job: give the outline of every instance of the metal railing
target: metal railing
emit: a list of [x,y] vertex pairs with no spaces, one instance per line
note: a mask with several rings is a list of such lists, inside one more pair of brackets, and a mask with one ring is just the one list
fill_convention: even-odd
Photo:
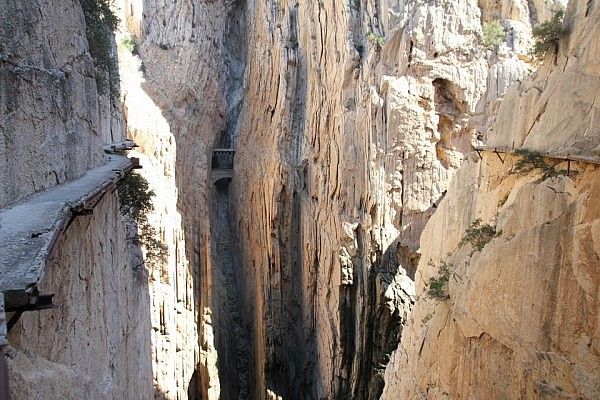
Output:
[[231,149],[214,149],[212,153],[211,168],[212,170],[219,169],[233,169],[233,166],[235,151]]

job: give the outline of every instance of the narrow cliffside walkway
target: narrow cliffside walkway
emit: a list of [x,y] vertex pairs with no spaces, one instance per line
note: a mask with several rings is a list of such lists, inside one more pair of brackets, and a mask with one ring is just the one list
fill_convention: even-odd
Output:
[[87,172],[83,177],[34,195],[16,205],[0,210],[0,242],[3,248],[0,254],[0,292],[4,294],[6,310],[27,306],[37,301],[37,286],[44,274],[44,270],[56,247],[61,235],[75,216],[83,214],[90,214],[94,206],[106,192],[115,188],[118,181],[135,167],[127,157],[111,155],[105,164]]
[[538,154],[542,157],[549,158],[557,159],[567,161],[571,161],[592,164],[600,165],[600,159],[595,159],[590,157],[586,157],[578,155],[567,155],[552,153],[537,152],[533,150],[529,150],[524,148],[513,148],[497,147],[482,145],[474,146],[474,150],[478,152],[493,152],[497,154],[510,154],[519,155],[519,152],[524,152],[529,151],[533,153]]
[[246,400],[250,398],[249,389],[249,342],[248,333],[244,330],[241,314],[239,283],[236,274],[236,240],[231,223],[228,187],[217,187],[214,202],[214,230],[216,245],[216,253],[213,257],[213,265],[223,277],[225,296],[219,300],[224,302],[222,307],[225,312],[225,318],[218,322],[221,332],[226,331],[225,337],[216,339],[220,341],[226,341],[225,345],[218,348],[219,372],[223,399],[229,399]]

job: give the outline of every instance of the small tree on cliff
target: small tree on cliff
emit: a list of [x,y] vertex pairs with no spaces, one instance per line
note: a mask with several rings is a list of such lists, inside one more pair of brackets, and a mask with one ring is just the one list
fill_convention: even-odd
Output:
[[118,26],[119,20],[113,12],[111,8],[113,0],[79,0],[84,14],[86,25],[86,37],[88,41],[90,53],[93,59],[96,70],[96,79],[98,90],[101,94],[110,93],[116,95],[116,81],[118,78],[118,70],[116,58],[114,54],[113,43],[114,33]]
[[138,236],[129,239],[136,244],[143,245],[146,250],[146,258],[151,262],[155,262],[159,261],[164,262],[167,256],[167,246],[159,239],[155,228],[148,221],[147,214],[154,210],[154,206],[151,199],[156,195],[149,187],[148,181],[142,176],[134,172],[129,174],[120,182],[118,190],[119,196],[121,214],[135,221],[138,227]]
[[484,22],[482,28],[483,36],[483,40],[484,46],[488,49],[493,49],[498,47],[506,38],[506,34],[502,26],[499,21],[495,20],[491,22]]
[[534,27],[532,33],[535,41],[532,52],[535,58],[540,59],[544,58],[547,53],[551,50],[557,53],[560,36],[563,32],[564,9],[561,8],[555,12],[551,20],[545,22]]

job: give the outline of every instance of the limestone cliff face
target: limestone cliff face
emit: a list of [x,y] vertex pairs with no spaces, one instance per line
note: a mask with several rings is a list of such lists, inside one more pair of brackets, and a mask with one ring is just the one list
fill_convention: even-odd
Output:
[[227,332],[231,330],[230,317],[227,307],[226,277],[217,269],[213,268],[211,217],[213,189],[209,178],[211,148],[227,145],[218,144],[231,121],[231,108],[235,106],[236,80],[243,69],[239,65],[238,36],[244,32],[240,16],[240,9],[236,2],[191,2],[167,1],[154,3],[126,0],[118,3],[122,10],[123,36],[133,35],[137,44],[136,56],[124,48],[120,49],[122,93],[128,135],[138,144],[143,171],[157,195],[151,223],[160,229],[160,235],[169,249],[168,262],[149,265],[149,287],[152,304],[153,325],[152,344],[154,385],[157,393],[167,398],[218,398],[220,393],[238,381],[225,372],[233,350],[228,349]]
[[[547,295],[531,274],[516,275],[530,283],[524,290],[506,280],[506,293],[539,295],[529,308],[538,310],[541,331],[531,333],[517,316],[523,303],[513,303],[500,328],[477,302],[491,301],[480,293],[505,288],[490,282],[491,258],[501,264],[502,246],[517,246],[523,259],[528,228],[515,209],[526,198],[541,198],[551,205],[532,224],[536,244],[549,228],[556,243],[568,243],[563,219],[580,223],[582,237],[594,237],[594,214],[581,204],[593,190],[593,168],[578,164],[576,180],[564,176],[538,185],[534,172],[526,177],[507,176],[512,157],[503,164],[486,154],[482,161],[467,155],[478,135],[501,145],[529,143],[536,150],[562,151],[574,146],[583,152],[595,138],[594,80],[588,91],[570,91],[574,103],[587,105],[578,135],[564,143],[557,133],[548,148],[541,148],[544,130],[559,131],[563,126],[541,111],[561,107],[546,94],[561,86],[567,73],[596,76],[590,60],[595,57],[594,31],[573,21],[598,18],[594,5],[572,4],[567,23],[577,33],[562,48],[553,73],[548,64],[535,82],[523,81],[509,103],[500,103],[509,86],[530,73],[526,52],[531,24],[548,18],[560,2],[443,0],[429,2],[384,0],[298,2],[290,0],[231,1],[117,0],[123,24],[117,42],[135,40],[134,52],[119,45],[122,98],[127,136],[137,141],[143,171],[157,195],[151,222],[170,251],[167,261],[142,265],[138,249],[125,250],[125,232],[114,196],[106,197],[92,218],[77,220],[45,282],[48,291],[57,291],[66,308],[42,324],[43,314],[27,316],[13,334],[13,378],[24,383],[34,379],[26,370],[44,371],[50,389],[85,398],[196,398],[375,399],[385,390],[385,398],[409,398],[419,391],[443,398],[444,393],[472,394],[479,398],[537,393],[584,394],[596,389],[593,320],[577,324],[573,331],[590,340],[570,344],[569,337],[552,336],[567,310],[549,305],[564,301],[573,307],[593,309],[594,285],[585,286],[584,294],[566,298],[578,286],[555,264],[548,309],[558,314],[544,314],[539,306]],[[9,3],[6,19],[20,17],[42,52],[22,57],[11,30],[2,50],[2,121],[5,166],[14,154],[42,145],[43,154],[31,175],[23,168],[15,180],[2,178],[1,207],[39,189],[70,179],[102,161],[101,144],[122,138],[117,108],[98,95],[84,36],[83,16],[77,2],[43,5],[41,24],[30,20],[40,6]],[[469,223],[479,215],[486,223],[495,215],[504,233],[477,253],[457,244]],[[424,283],[444,260],[454,267],[449,301],[435,305],[422,296]],[[211,149],[235,146],[236,156],[232,183],[211,184]],[[482,23],[499,19],[508,32],[504,43],[492,51],[482,44]],[[490,376],[496,359],[504,372],[524,365],[525,375],[505,377],[515,384],[501,389],[475,383]],[[470,346],[482,364],[473,364],[448,351],[436,365],[432,362],[444,348]],[[572,240],[565,266],[595,255]],[[527,122],[511,115],[533,102],[540,112]],[[536,263],[540,280],[551,253],[540,245]],[[419,325],[448,330],[449,336],[431,339]],[[552,337],[538,347],[535,362],[524,351],[540,337]],[[591,260],[577,270],[578,282],[588,282]],[[53,29],[73,42],[38,39]],[[60,332],[72,325],[68,337],[45,338],[46,329]],[[482,284],[467,272],[479,261]],[[420,296],[411,320],[407,320],[415,299],[414,277]],[[575,364],[573,378],[557,376]],[[392,364],[383,371],[402,336],[404,345],[392,355]],[[103,354],[99,365],[89,365],[97,351]],[[57,374],[66,374],[65,388],[55,382]],[[67,157],[54,157],[55,141]],[[116,293],[113,301],[100,295],[104,292]],[[508,339],[518,330],[518,346]],[[33,391],[23,397],[49,396]],[[61,132],[54,139],[47,126]],[[127,359],[141,363],[138,372]],[[41,110],[44,124],[34,123]],[[427,339],[420,350],[416,337]],[[460,371],[473,373],[466,381]]]
[[148,295],[147,277],[143,269],[132,267],[129,259],[126,232],[119,210],[117,193],[106,195],[95,208],[92,216],[76,218],[64,235],[56,253],[39,287],[43,293],[55,293],[54,302],[59,308],[44,311],[24,313],[9,335],[10,348],[8,355],[12,399],[66,398],[111,399],[147,399],[152,397],[152,356],[150,344],[150,299]]
[[[600,288],[598,274],[598,215],[596,203],[598,174],[596,165],[572,161],[569,165],[559,159],[546,158],[544,162],[557,172],[543,178],[540,168],[525,174],[516,174],[515,169],[524,161],[520,156],[506,155],[503,163],[494,153],[484,153],[482,159],[473,154],[460,170],[421,238],[422,255],[416,275],[417,301],[401,342],[386,370],[383,399],[524,398],[596,399],[600,390],[599,327],[598,293]],[[593,43],[598,34],[600,9],[589,2],[575,1],[569,4],[565,24],[568,32],[562,37],[558,56],[549,55],[543,68],[531,79],[526,80],[505,97],[488,140],[494,146],[521,148],[555,155],[597,159],[598,134],[594,118],[598,111],[595,101],[599,79],[597,64],[598,46]],[[496,228],[497,236],[479,250],[461,240],[470,224],[478,218]],[[439,268],[445,264],[451,271],[447,289],[448,298],[437,302],[426,295],[426,284],[430,278],[439,278]]]
[[0,203],[3,207],[35,192],[81,176],[88,169],[105,161],[101,144],[123,140],[117,105],[111,103],[108,95],[99,96],[96,85],[93,61],[89,54],[84,15],[78,0],[34,2],[22,2],[3,0],[0,4]]
[[[54,301],[58,309],[25,313],[7,336],[10,344],[7,356],[12,399],[88,398],[99,399],[146,398],[152,397],[152,369],[149,334],[151,327],[147,279],[142,270],[132,268],[128,243],[116,193],[106,193],[98,203],[90,216],[78,216],[62,233],[39,287],[43,294],[55,293]],[[106,160],[102,145],[123,139],[120,107],[96,86],[96,73],[86,37],[86,21],[78,0],[33,2],[10,1],[2,0],[0,8],[0,207],[7,207],[33,193],[72,180]]]
[[[548,5],[506,2],[502,7],[469,1],[403,2],[300,3],[267,1],[254,4],[249,21],[249,46],[245,80],[245,97],[236,132],[236,160],[233,186],[236,216],[244,273],[246,323],[251,327],[253,395],[289,398],[377,398],[383,387],[382,370],[401,335],[401,326],[412,303],[413,288],[411,283],[420,255],[419,238],[428,219],[434,212],[479,131],[483,133],[492,121],[500,99],[511,83],[524,77],[530,67],[524,62],[525,45],[508,37],[497,52],[486,51],[481,44],[481,22],[498,17],[508,28],[513,25],[522,27],[521,40],[528,41],[531,22],[550,14]],[[519,6],[522,13],[510,11]]]

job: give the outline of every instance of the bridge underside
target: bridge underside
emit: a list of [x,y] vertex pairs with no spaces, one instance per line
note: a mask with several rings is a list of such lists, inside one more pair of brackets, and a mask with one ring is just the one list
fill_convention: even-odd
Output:
[[214,185],[226,185],[230,183],[233,178],[233,170],[229,169],[215,169],[211,171],[211,183]]

